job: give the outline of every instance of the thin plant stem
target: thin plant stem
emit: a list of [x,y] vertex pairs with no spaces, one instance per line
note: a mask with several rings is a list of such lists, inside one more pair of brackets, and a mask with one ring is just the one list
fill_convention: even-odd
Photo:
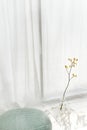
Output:
[[70,83],[71,79],[73,79],[73,78],[78,76],[74,74],[73,73],[71,77],[72,68],[76,66],[74,65],[78,65],[77,64],[78,59],[75,58],[71,59],[69,57],[68,61],[69,60],[71,64],[69,66],[65,65],[66,70],[68,75],[68,79],[66,87],[63,93],[61,104],[60,106],[60,110],[62,110],[65,99],[66,93]]
[[62,101],[60,108],[60,110],[62,110],[65,98],[66,93],[69,86],[71,80],[70,75],[71,75],[72,65],[69,72],[67,72],[68,74],[68,81],[65,89],[63,94]]

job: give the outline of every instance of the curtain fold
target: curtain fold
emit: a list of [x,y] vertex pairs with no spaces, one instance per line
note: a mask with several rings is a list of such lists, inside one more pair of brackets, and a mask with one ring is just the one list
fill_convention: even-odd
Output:
[[21,105],[29,104],[33,104],[39,102],[41,99],[41,71],[40,73],[41,68],[41,64],[40,60],[41,56],[41,52],[40,33],[40,27],[38,23],[40,22],[40,18],[39,11],[40,7],[39,2],[38,0],[34,1],[35,0],[2,0],[4,1],[0,1],[0,14],[1,18],[0,27],[1,28],[0,33],[1,33],[0,38],[0,87],[0,103],[3,104],[13,103],[17,103]]

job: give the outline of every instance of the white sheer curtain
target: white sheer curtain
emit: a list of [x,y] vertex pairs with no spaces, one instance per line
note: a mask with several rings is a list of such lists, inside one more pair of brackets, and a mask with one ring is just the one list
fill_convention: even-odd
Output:
[[87,92],[86,85],[87,87],[87,82],[86,78],[87,76],[87,60],[86,56],[87,54],[87,36],[86,38],[87,30],[87,0],[78,0],[1,0],[0,3],[0,105],[4,104],[17,103],[21,105],[30,104],[40,101],[42,97],[46,100],[60,97],[65,87],[66,81],[66,73],[64,67],[68,57],[77,57],[79,60],[79,64],[76,70],[77,70],[78,78],[72,81],[71,87],[69,93],[69,95],[73,94],[77,94],[79,92]]
[[[44,32],[43,37],[43,47],[45,48],[44,51],[44,63],[43,61],[44,67],[44,94],[46,95],[44,95],[46,99],[62,97],[61,96],[66,85],[67,79],[66,71],[65,70],[64,65],[67,64],[67,59],[70,57],[76,57],[79,59],[77,68],[74,70],[73,71],[77,73],[78,77],[77,79],[73,79],[68,93],[67,94],[68,96],[80,94],[87,93],[87,78],[86,80],[87,74],[87,56],[86,58],[87,52],[87,5],[87,1],[85,0],[43,0],[42,3],[42,5],[45,11],[44,10],[44,21],[43,20],[42,19],[43,24],[43,28],[42,33]],[[45,24],[44,26],[44,22],[45,21]]]
[[30,104],[40,101],[41,97],[41,59],[41,54],[40,47],[41,49],[40,36],[40,8],[39,1],[37,0],[2,0],[4,1],[0,1],[0,49],[0,104],[17,103],[21,105]]

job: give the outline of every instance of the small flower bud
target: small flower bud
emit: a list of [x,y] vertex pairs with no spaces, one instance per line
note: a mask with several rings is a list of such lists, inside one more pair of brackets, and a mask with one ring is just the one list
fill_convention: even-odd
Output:
[[66,70],[68,67],[66,64],[65,66]]
[[72,76],[73,77],[77,77],[77,75],[73,73]]
[[72,59],[70,58],[67,59],[71,62],[72,62]]

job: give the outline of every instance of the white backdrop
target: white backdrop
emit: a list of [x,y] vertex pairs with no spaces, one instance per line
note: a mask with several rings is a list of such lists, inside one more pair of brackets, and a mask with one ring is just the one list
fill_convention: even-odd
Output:
[[87,74],[87,57],[86,59],[87,51],[87,35],[86,37],[87,31],[87,0],[77,0],[0,0],[0,104],[18,103],[22,105],[29,104],[40,101],[43,96],[45,100],[50,99],[57,98],[61,97],[62,92],[65,87],[66,81],[66,73],[64,67],[68,57],[76,57],[79,59],[79,63],[76,69],[77,75],[78,73],[78,78],[73,80],[68,95],[74,94],[85,93],[87,92],[87,78],[86,80]]

